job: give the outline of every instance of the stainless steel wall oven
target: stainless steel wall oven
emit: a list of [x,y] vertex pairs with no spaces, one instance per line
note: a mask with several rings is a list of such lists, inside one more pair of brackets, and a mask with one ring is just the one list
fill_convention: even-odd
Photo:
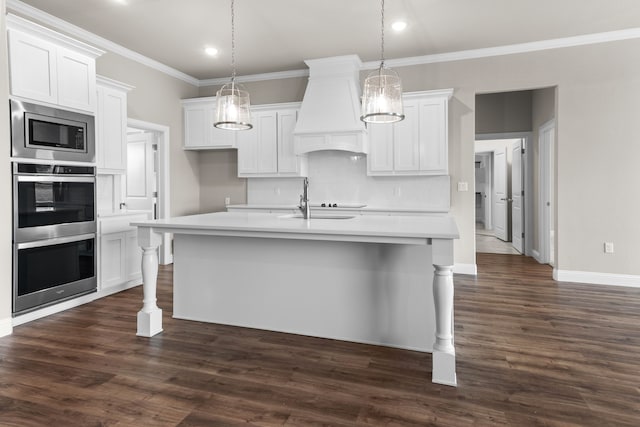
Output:
[[95,166],[48,164],[13,163],[13,308],[14,316],[59,301],[95,291],[97,286],[96,271],[96,223]]

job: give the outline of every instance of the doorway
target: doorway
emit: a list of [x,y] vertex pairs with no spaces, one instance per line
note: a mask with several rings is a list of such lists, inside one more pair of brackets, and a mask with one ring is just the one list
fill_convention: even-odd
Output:
[[[169,154],[169,127],[157,124],[129,118],[128,123],[128,137],[127,152],[128,156],[127,175],[136,179],[129,178],[122,183],[123,200],[133,208],[138,207],[143,207],[147,210],[152,210],[155,220],[170,217]],[[172,263],[171,238],[170,234],[164,233],[159,251],[159,263],[164,265]]]
[[526,149],[532,136],[529,132],[515,134],[478,135],[475,144],[475,157],[476,245],[476,252],[508,254],[529,254],[530,242],[524,237],[531,232],[531,222],[527,210],[532,204],[526,202],[526,189],[531,187],[529,172],[530,157]]
[[554,267],[555,253],[555,220],[554,216],[555,206],[555,184],[554,180],[555,160],[555,120],[550,120],[542,125],[539,130],[538,138],[539,150],[540,185],[538,206],[540,211],[539,216],[541,223],[539,230],[540,252],[537,258],[539,262],[549,264]]

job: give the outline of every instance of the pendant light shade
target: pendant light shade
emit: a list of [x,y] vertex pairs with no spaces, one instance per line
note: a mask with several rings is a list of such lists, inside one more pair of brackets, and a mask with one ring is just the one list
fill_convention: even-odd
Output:
[[245,130],[252,129],[250,113],[250,98],[248,93],[241,84],[237,84],[233,81],[223,86],[217,93],[217,101],[216,118],[214,124],[216,128],[232,130]]
[[365,122],[374,123],[393,123],[404,119],[402,97],[402,87],[401,80],[395,71],[386,68],[381,64],[380,68],[369,74],[364,83],[362,103],[362,113],[361,120]]
[[363,91],[361,120],[370,123],[391,123],[403,120],[404,118],[402,96],[402,87],[401,80],[396,72],[385,67],[384,52],[384,0],[381,0],[381,62],[379,68],[373,72],[365,79]]
[[235,58],[235,17],[234,0],[231,0],[231,37],[232,75],[230,83],[224,85],[217,92],[217,106],[214,127],[222,129],[233,130],[247,130],[252,128],[250,113],[250,100],[249,93],[245,90],[243,86],[235,82],[236,75]]

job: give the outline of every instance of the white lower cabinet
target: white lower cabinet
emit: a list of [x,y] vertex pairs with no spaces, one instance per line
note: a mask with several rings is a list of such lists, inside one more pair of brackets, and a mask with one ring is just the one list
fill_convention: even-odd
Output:
[[142,252],[137,242],[137,228],[128,225],[132,222],[150,219],[150,214],[144,214],[120,215],[111,217],[99,218],[99,235],[98,292],[106,294],[116,292],[142,283],[141,264]]
[[406,93],[403,97],[405,120],[391,124],[370,124],[369,129],[369,142],[370,146],[367,162],[368,175],[373,176],[380,175],[384,176],[433,175],[448,175],[448,100],[452,94],[452,90]]

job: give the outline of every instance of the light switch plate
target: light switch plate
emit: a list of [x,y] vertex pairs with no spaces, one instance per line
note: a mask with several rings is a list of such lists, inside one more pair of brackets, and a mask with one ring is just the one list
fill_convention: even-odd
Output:
[[614,244],[611,242],[605,242],[604,245],[604,252],[607,253],[614,253]]
[[466,182],[458,182],[457,187],[459,192],[463,192],[468,191],[468,183]]

